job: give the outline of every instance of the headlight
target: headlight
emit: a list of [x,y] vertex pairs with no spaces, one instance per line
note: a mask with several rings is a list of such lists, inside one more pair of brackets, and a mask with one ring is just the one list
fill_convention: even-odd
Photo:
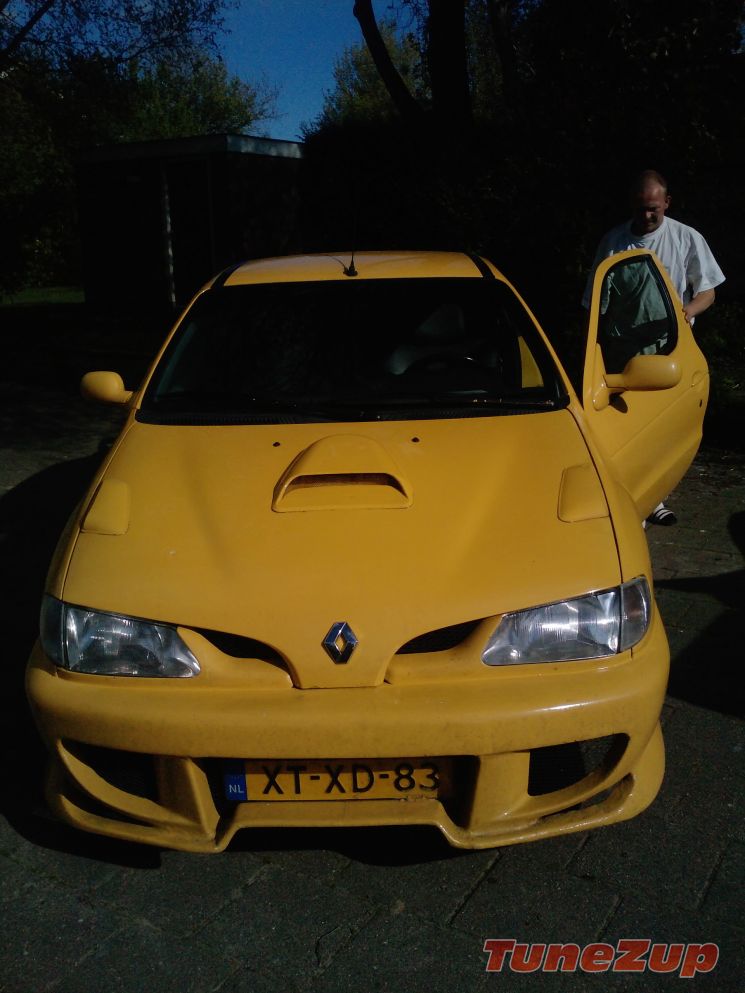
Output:
[[482,652],[482,661],[488,665],[504,665],[587,659],[612,655],[630,648],[642,638],[649,626],[651,599],[647,581],[641,577],[613,589],[522,611],[505,614]]
[[99,675],[155,677],[190,677],[200,672],[199,663],[173,627],[65,604],[50,596],[43,596],[40,623],[41,642],[45,652],[56,665],[73,671]]

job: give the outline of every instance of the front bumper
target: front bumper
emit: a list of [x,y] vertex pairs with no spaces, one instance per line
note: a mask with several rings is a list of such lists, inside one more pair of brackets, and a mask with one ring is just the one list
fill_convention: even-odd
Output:
[[[659,789],[665,765],[659,718],[667,682],[669,655],[663,627],[655,608],[649,633],[633,651],[609,660],[486,669],[477,678],[388,684],[366,688],[315,690],[224,687],[196,679],[184,681],[91,677],[59,672],[36,645],[27,672],[27,690],[33,713],[52,756],[46,794],[53,813],[79,828],[114,837],[189,851],[212,852],[224,849],[238,830],[248,827],[343,826],[421,824],[436,826],[454,847],[484,848],[592,828],[634,816],[650,803]],[[370,759],[453,756],[456,773],[454,794],[447,798],[226,803],[219,792],[219,770],[225,759]],[[563,745],[598,742],[604,747],[597,763],[554,788],[536,788],[534,770]]]

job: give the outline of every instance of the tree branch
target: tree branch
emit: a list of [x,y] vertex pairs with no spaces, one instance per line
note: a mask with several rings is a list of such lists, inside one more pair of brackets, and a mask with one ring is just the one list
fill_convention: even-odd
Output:
[[467,66],[465,27],[465,0],[429,0],[429,16],[427,21],[428,39],[427,53],[434,113],[440,124],[451,129],[460,130],[468,128],[472,118]]
[[391,59],[387,48],[379,30],[372,7],[372,0],[355,0],[353,13],[360,25],[365,42],[379,74],[396,108],[404,119],[417,122],[422,116],[422,109],[410,92]]
[[25,40],[40,20],[48,13],[51,8],[55,4],[56,0],[46,0],[19,29],[0,53],[0,66],[7,62]]
[[509,104],[513,101],[519,87],[519,78],[516,54],[513,38],[513,24],[512,20],[514,0],[487,0],[487,9],[492,35],[501,66],[503,93],[505,99]]

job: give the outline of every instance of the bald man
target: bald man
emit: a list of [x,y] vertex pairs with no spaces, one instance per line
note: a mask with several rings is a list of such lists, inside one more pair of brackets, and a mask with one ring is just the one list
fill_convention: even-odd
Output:
[[654,251],[668,272],[680,298],[685,319],[691,324],[696,316],[710,307],[715,300],[715,289],[725,278],[703,236],[694,229],[665,215],[671,202],[666,179],[654,170],[646,170],[637,177],[631,189],[631,219],[607,232],[599,244],[582,303],[589,308],[593,274],[596,267],[602,259],[622,251],[637,248],[645,248]]
[[[589,309],[594,271],[601,260],[622,251],[643,248],[654,252],[666,269],[678,294],[683,315],[689,324],[693,324],[696,316],[710,307],[715,300],[715,289],[725,278],[703,236],[692,228],[665,215],[671,202],[666,179],[654,170],[646,170],[638,175],[631,188],[631,218],[605,234],[598,247],[582,301],[584,306]],[[667,525],[676,523],[676,517],[664,504],[659,504],[647,520],[651,523]]]

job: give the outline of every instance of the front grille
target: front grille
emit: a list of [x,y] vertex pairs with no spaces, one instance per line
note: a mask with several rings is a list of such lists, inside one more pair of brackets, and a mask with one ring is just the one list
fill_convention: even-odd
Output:
[[428,653],[451,650],[461,644],[479,624],[481,620],[472,620],[427,632],[417,636],[409,641],[400,648],[396,654],[400,655]]

